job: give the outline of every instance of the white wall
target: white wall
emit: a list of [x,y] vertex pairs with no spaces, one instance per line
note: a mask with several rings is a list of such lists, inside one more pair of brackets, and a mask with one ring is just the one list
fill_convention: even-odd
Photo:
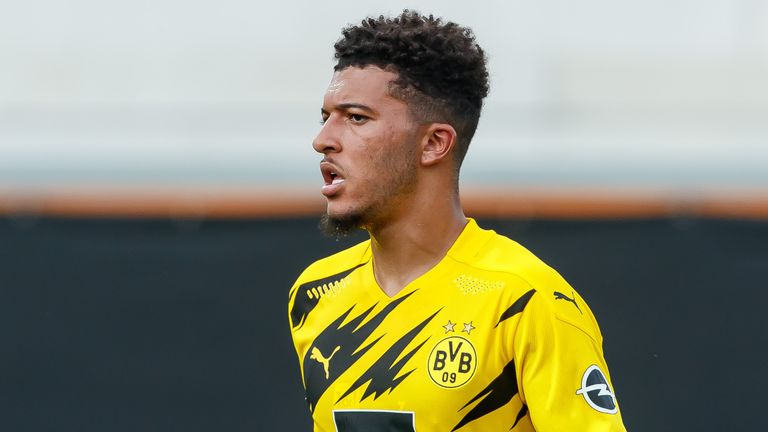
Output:
[[465,183],[509,183],[517,185],[631,185],[693,188],[720,185],[768,186],[768,2],[763,0],[605,0],[469,1],[393,1],[383,10],[378,1],[316,2],[293,0],[265,3],[241,0],[198,2],[183,0],[98,1],[94,0],[31,0],[0,5],[0,185],[84,183],[314,185],[319,182],[316,156],[309,147],[319,121],[320,99],[330,77],[332,46],[343,25],[380,12],[397,12],[407,6],[471,26],[490,55],[492,89],[463,173]]

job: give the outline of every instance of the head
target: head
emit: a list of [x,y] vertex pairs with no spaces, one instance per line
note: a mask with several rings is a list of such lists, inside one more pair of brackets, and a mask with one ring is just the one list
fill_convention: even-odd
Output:
[[452,186],[452,193],[457,193],[459,169],[478,124],[483,100],[489,89],[485,55],[476,42],[471,30],[451,22],[405,10],[397,17],[367,18],[360,24],[344,28],[341,38],[335,45],[337,63],[323,103],[323,127],[313,143],[314,148],[325,156],[321,166],[326,184],[322,190],[328,199],[328,209],[323,228],[339,233],[354,227],[366,228],[398,211],[408,199],[425,173],[440,171]]

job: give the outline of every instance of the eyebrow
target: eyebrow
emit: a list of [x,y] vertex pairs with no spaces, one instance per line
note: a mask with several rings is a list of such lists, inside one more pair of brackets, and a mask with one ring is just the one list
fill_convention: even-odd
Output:
[[373,109],[368,106],[362,104],[356,103],[342,103],[337,106],[338,108],[345,109],[355,108],[364,110],[372,113],[375,112]]
[[[375,115],[376,111],[370,107],[366,105],[357,103],[342,103],[337,105],[336,104],[336,109],[348,110],[354,108],[359,109]],[[325,108],[321,108],[321,114],[326,114],[329,112]]]

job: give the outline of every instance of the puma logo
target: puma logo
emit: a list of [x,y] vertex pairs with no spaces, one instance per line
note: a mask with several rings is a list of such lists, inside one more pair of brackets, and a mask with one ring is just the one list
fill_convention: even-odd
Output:
[[325,358],[317,347],[313,347],[311,351],[310,359],[315,360],[323,365],[324,370],[326,379],[329,379],[329,365],[330,361],[333,356],[340,348],[340,346],[336,346],[332,353],[326,358]]
[[581,314],[583,314],[580,308],[576,302],[575,299],[575,295],[573,291],[572,292],[572,298],[567,296],[561,292],[555,291],[554,290],[554,294],[555,300],[561,299],[572,303],[577,309],[580,313]]

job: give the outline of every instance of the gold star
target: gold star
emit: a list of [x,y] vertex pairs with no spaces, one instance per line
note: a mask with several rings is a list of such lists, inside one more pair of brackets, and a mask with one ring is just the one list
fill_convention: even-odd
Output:
[[475,329],[471,320],[469,323],[464,323],[464,327],[462,331],[462,332],[466,332],[469,335],[471,331]]
[[452,323],[449,319],[447,325],[441,326],[445,329],[445,333],[454,332],[454,327],[456,324],[457,323]]

